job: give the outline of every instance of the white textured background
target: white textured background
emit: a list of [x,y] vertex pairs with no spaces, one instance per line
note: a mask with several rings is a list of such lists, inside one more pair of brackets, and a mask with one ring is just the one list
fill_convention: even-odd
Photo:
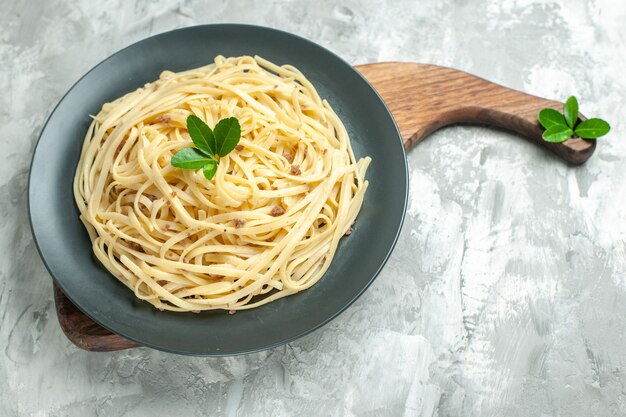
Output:
[[[148,415],[241,416],[626,416],[626,145],[625,128],[626,1],[621,0],[353,1],[186,1],[0,1],[0,392],[0,416],[143,416]],[[174,28],[210,22],[246,22],[275,27],[310,38],[355,64],[389,60],[407,60],[452,66],[527,92],[563,101],[570,93],[579,96],[583,113],[612,121],[613,130],[584,167],[570,168],[542,150],[507,133],[479,127],[454,127],[439,132],[410,152],[410,206],[403,232],[392,259],[370,290],[331,325],[289,345],[263,353],[224,359],[186,358],[141,348],[107,355],[80,351],[64,338],[54,316],[51,281],[36,252],[28,225],[25,200],[28,166],[37,135],[56,102],[83,73],[115,51],[145,37]]]

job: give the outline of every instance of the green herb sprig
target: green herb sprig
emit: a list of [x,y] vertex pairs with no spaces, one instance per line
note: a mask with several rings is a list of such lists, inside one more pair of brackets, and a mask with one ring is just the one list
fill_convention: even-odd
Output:
[[241,128],[238,120],[233,117],[221,119],[215,126],[213,130],[198,117],[194,115],[189,115],[186,122],[188,132],[196,148],[185,148],[178,151],[171,159],[171,165],[178,168],[192,170],[202,169],[204,175],[207,180],[211,180],[216,173],[219,162],[219,157],[223,157],[230,153],[238,144],[241,136]]
[[538,119],[541,125],[546,129],[542,135],[544,141],[556,143],[563,142],[575,136],[585,139],[594,139],[606,135],[610,130],[610,125],[604,120],[597,118],[588,119],[584,121],[580,121],[578,117],[578,102],[575,96],[570,96],[564,105],[563,110],[563,114],[556,110],[551,108],[544,108],[538,114]]

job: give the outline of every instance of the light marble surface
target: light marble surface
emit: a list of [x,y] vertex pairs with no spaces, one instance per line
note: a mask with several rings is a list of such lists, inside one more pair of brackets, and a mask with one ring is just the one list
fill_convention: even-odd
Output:
[[[353,1],[185,1],[0,1],[0,219],[0,416],[143,416],[148,415],[269,416],[626,416],[626,150],[624,98],[626,93],[623,69],[626,62],[626,3],[620,0]],[[54,316],[51,281],[34,247],[25,210],[28,166],[36,139],[47,116],[66,90],[93,65],[119,49],[144,37],[174,28],[210,22],[245,22],[275,27],[302,35],[327,47],[354,64],[390,60],[407,60],[452,66],[537,95],[563,100],[572,93],[581,98],[582,112],[610,120],[615,128],[586,165],[573,169],[532,145],[504,132],[478,127],[454,127],[438,132],[410,153],[410,204],[405,226],[394,254],[377,281],[348,311],[320,331],[286,346],[262,353],[224,359],[186,358],[141,348],[107,355],[80,351],[64,338]]]

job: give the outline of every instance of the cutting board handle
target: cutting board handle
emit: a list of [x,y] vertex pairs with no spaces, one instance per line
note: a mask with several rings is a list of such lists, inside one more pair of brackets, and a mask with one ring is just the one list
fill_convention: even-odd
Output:
[[562,111],[562,103],[537,97],[490,82],[459,70],[427,64],[389,62],[357,66],[356,68],[374,87],[386,102],[398,125],[407,149],[417,144],[432,132],[442,127],[459,123],[475,123],[491,125],[513,131],[549,150],[570,164],[578,165],[586,161],[594,153],[596,141],[589,141],[578,138],[573,138],[561,143],[546,143],[542,138],[543,129],[538,122],[537,115],[542,108],[550,107]]

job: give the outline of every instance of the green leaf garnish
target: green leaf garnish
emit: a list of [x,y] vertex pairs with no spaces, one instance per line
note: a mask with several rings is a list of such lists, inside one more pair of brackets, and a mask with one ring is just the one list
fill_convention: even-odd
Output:
[[217,149],[215,137],[213,132],[206,123],[205,123],[198,117],[194,115],[190,115],[187,119],[187,128],[193,142],[196,147],[207,155],[212,157],[217,153],[216,149]]
[[220,120],[212,131],[198,116],[190,115],[187,119],[187,129],[192,140],[196,148],[185,148],[178,151],[171,159],[172,166],[183,169],[188,169],[192,170],[203,169],[203,174],[207,180],[211,180],[215,176],[219,162],[219,157],[224,157],[236,147],[240,139],[241,133],[241,128],[237,119],[233,117]]
[[233,150],[238,143],[241,133],[240,125],[237,119],[233,117],[220,120],[214,128],[214,134],[217,142],[216,153],[221,157],[225,156]]
[[587,139],[594,139],[606,135],[610,130],[610,125],[605,121],[601,119],[595,118],[590,119],[586,120],[579,123],[575,130],[576,135],[582,138]]
[[207,180],[211,180],[214,176],[217,170],[218,165],[218,161],[217,161],[213,159],[203,167],[203,173],[205,177]]
[[574,133],[570,127],[563,125],[555,125],[544,131],[542,136],[545,141],[554,143],[563,142],[570,138]]
[[578,102],[575,96],[570,96],[567,100],[563,107],[564,113],[564,117],[567,123],[570,128],[574,129],[576,122],[578,118]]
[[540,124],[546,129],[543,133],[542,136],[545,141],[554,143],[563,142],[571,138],[575,135],[583,139],[594,139],[606,135],[610,130],[610,126],[608,122],[598,118],[593,118],[578,122],[579,110],[578,101],[575,96],[571,96],[567,100],[563,107],[564,115],[551,108],[545,108],[540,111],[537,116]]
[[211,161],[214,161],[214,159],[195,148],[184,148],[179,151],[172,157],[171,162],[172,166],[179,168],[186,169],[191,169],[193,170],[202,168],[206,165]]
[[538,119],[541,125],[546,129],[548,129],[556,125],[566,125],[566,121],[563,115],[558,111],[554,109],[550,108],[545,108],[540,111],[538,115]]

